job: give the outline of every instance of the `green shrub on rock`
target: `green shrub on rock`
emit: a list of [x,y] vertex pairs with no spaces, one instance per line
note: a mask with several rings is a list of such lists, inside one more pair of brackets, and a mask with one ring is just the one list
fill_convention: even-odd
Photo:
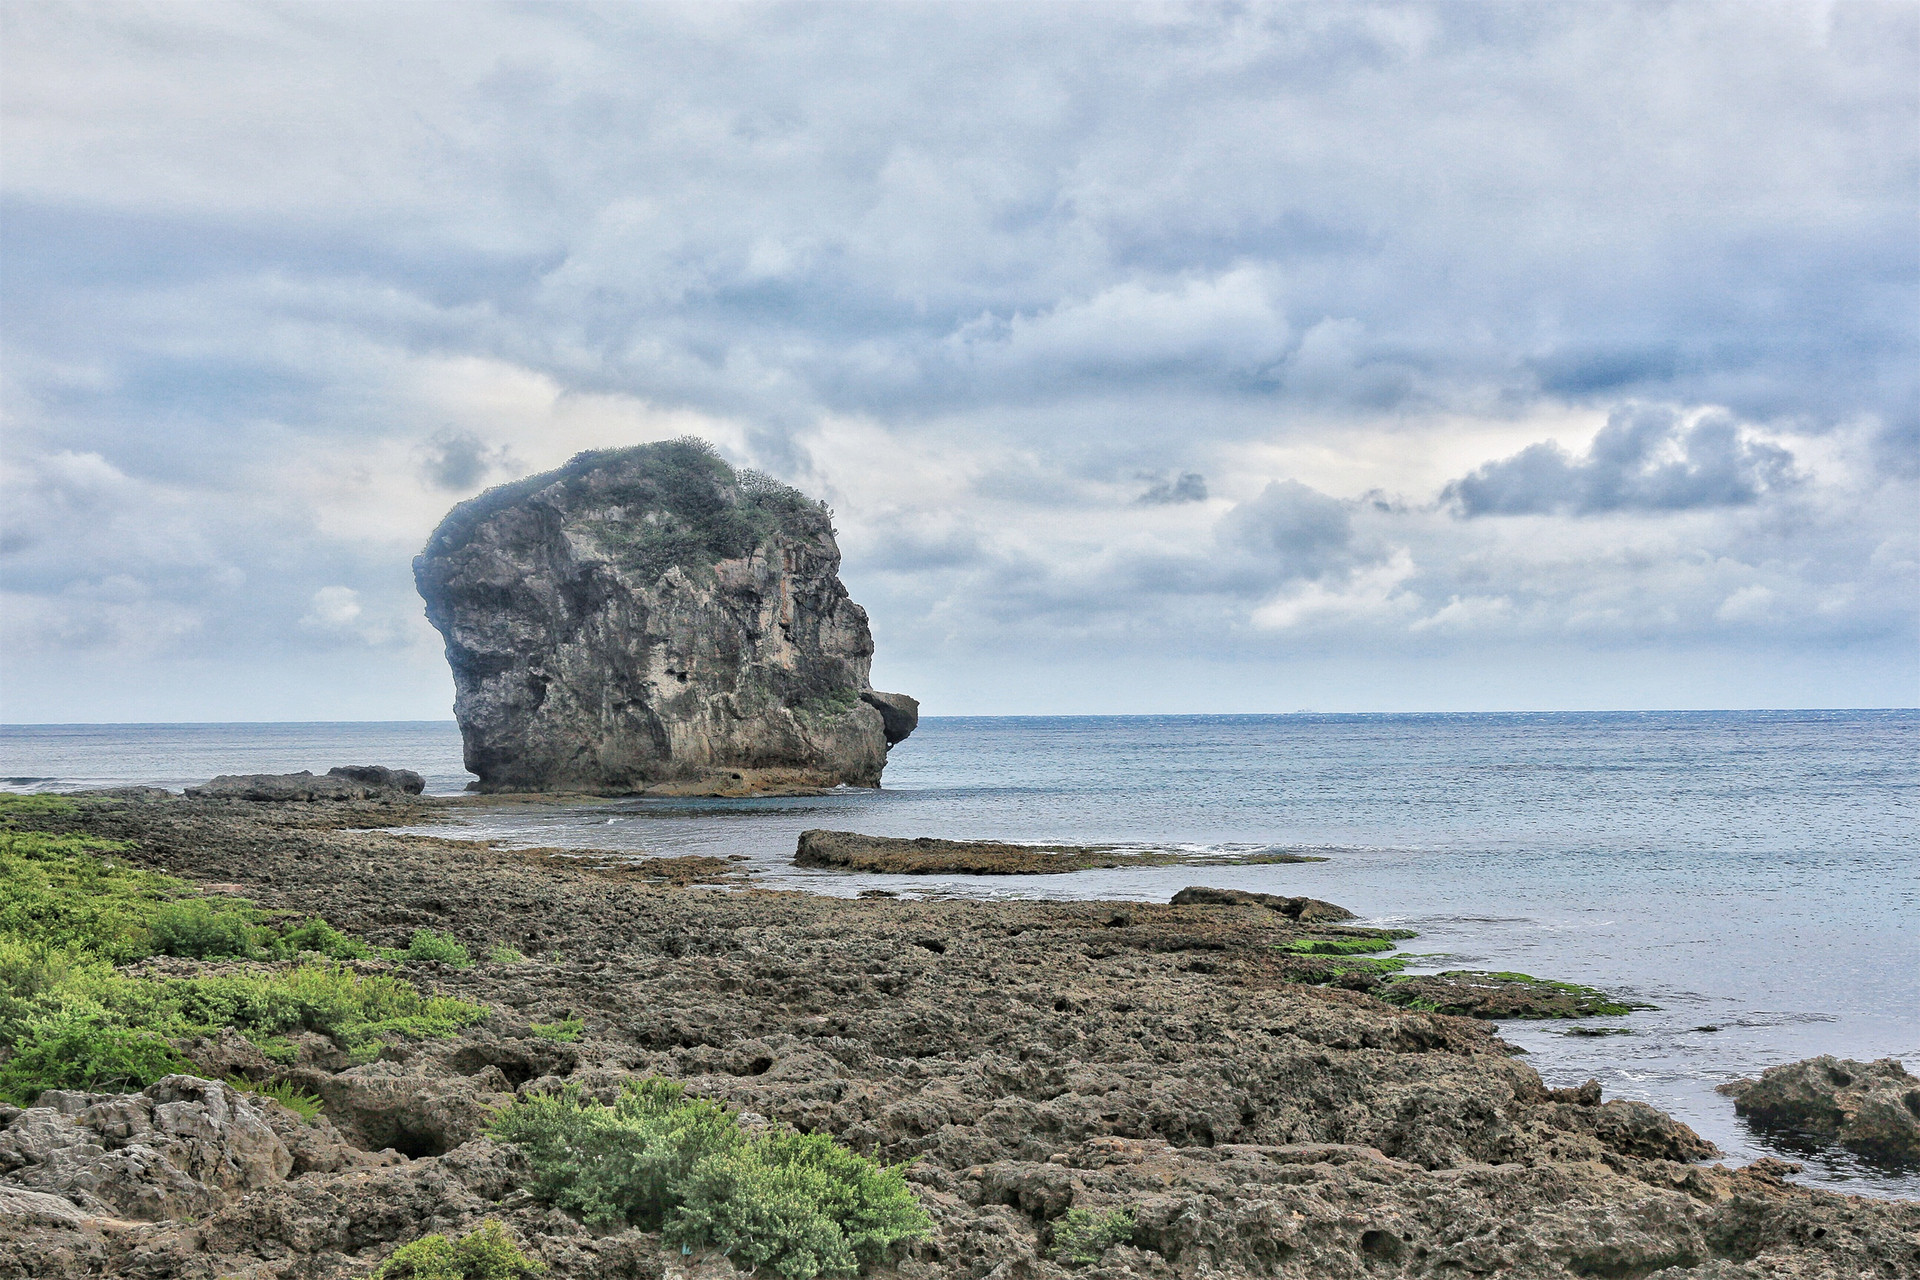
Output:
[[408,962],[434,962],[443,963],[455,968],[465,968],[471,966],[471,958],[466,948],[450,935],[423,928],[414,931],[401,958]]
[[1084,1208],[1068,1210],[1054,1225],[1051,1257],[1070,1266],[1092,1265],[1098,1263],[1110,1246],[1131,1242],[1136,1230],[1135,1220],[1130,1209],[1118,1208],[1099,1214]]
[[668,1242],[722,1249],[731,1260],[754,1268],[767,1267],[790,1280],[853,1275],[899,1244],[926,1237],[932,1225],[905,1182],[902,1167],[884,1167],[822,1135],[747,1136],[732,1113],[710,1101],[687,1098],[677,1083],[655,1078],[632,1085],[611,1107],[584,1100],[575,1092],[520,1100],[500,1116],[492,1134],[523,1147],[533,1168],[532,1192],[539,1198],[602,1227],[621,1223],[660,1232]]
[[526,1257],[499,1221],[491,1220],[454,1242],[441,1234],[430,1234],[401,1247],[375,1272],[371,1280],[526,1280],[543,1272],[544,1266]]

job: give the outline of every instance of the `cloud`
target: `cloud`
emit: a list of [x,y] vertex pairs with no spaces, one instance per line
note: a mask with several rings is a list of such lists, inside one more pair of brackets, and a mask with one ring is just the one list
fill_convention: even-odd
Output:
[[1508,459],[1488,463],[1448,485],[1441,496],[1466,516],[1541,514],[1561,511],[1584,515],[1621,511],[1672,511],[1752,504],[1767,494],[1791,488],[1800,481],[1790,451],[1756,437],[1722,412],[1705,412],[1691,418],[1670,407],[1636,405],[1616,410],[1595,436],[1585,456],[1575,458],[1554,443],[1534,444]]
[[1170,478],[1159,478],[1135,500],[1140,504],[1161,505],[1205,501],[1209,495],[1204,475],[1192,472],[1184,472]]
[[1292,480],[1268,483],[1256,497],[1233,508],[1221,520],[1216,532],[1220,542],[1252,555],[1282,578],[1319,578],[1336,569],[1349,568],[1354,561],[1355,534],[1349,505]]
[[[1920,11],[1909,5],[723,6],[146,6],[109,0],[87,7],[0,5],[8,163],[0,181],[6,453],[0,565],[14,618],[7,693],[58,719],[94,695],[66,670],[85,659],[141,688],[213,689],[199,672],[251,663],[279,707],[333,714],[303,674],[333,660],[393,714],[445,715],[447,676],[406,574],[407,559],[457,496],[589,449],[692,433],[833,503],[854,596],[868,607],[898,688],[956,669],[1008,673],[1042,656],[1156,675],[1157,691],[1223,663],[1233,690],[1288,680],[1304,645],[1334,643],[1351,662],[1443,659],[1468,672],[1488,645],[1565,646],[1564,663],[1631,650],[1650,682],[1708,646],[1772,646],[1755,671],[1841,672],[1863,698],[1912,681],[1920,492],[1920,247],[1911,232]],[[1008,710],[983,678],[952,685],[972,708]],[[1143,681],[1088,679],[1123,700]]]
[[473,431],[458,431],[448,428],[435,433],[421,450],[420,473],[436,488],[453,492],[464,492],[474,489],[491,474],[515,471],[516,461],[506,446],[490,447]]

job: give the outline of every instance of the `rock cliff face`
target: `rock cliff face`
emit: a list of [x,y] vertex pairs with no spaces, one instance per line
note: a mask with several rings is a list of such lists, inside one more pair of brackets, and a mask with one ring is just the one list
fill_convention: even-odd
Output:
[[735,473],[703,442],[687,440],[578,455],[566,467],[495,489],[454,508],[413,565],[429,618],[446,640],[467,767],[486,791],[674,792],[732,794],[779,788],[879,784],[888,748],[913,730],[918,704],[903,695],[876,693],[868,683],[873,646],[866,616],[838,579],[839,554],[827,510],[795,490],[750,472]]

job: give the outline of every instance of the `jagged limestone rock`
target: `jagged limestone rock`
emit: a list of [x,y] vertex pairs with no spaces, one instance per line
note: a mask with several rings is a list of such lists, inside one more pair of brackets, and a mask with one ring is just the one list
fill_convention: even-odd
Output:
[[889,746],[913,730],[918,704],[901,695],[875,693],[868,682],[873,646],[866,615],[843,587],[829,511],[797,491],[751,472],[736,473],[703,442],[686,440],[581,454],[557,470],[497,488],[454,508],[413,563],[429,619],[446,639],[467,766],[484,791],[668,792],[722,794],[838,785],[878,786]]

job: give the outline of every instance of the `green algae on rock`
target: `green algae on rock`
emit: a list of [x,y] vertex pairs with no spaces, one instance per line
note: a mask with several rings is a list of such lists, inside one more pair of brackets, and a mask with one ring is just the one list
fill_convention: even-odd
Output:
[[1569,1018],[1622,1015],[1656,1006],[1623,1000],[1588,986],[1533,977],[1522,973],[1452,970],[1430,975],[1403,975],[1385,982],[1374,992],[1379,998],[1404,1008],[1491,1020]]

